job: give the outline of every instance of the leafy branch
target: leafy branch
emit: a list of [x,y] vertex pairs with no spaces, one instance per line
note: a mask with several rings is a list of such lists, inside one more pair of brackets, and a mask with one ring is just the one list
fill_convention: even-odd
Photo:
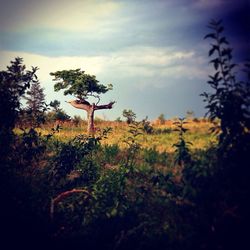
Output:
[[192,143],[190,142],[186,142],[184,138],[185,133],[189,130],[186,128],[184,128],[184,124],[188,124],[187,123],[185,120],[185,118],[179,118],[179,120],[173,123],[176,125],[176,129],[173,130],[176,131],[177,131],[179,135],[179,140],[177,143],[173,144],[173,147],[175,147],[175,161],[174,163],[179,165],[182,166],[186,163],[188,163],[191,159],[190,151],[189,150],[188,145],[192,145]]

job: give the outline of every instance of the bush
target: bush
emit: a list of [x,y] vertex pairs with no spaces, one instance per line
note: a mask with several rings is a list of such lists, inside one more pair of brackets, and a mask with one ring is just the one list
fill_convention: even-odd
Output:
[[165,118],[164,114],[160,114],[158,118],[159,121],[161,125],[165,124],[166,119]]
[[135,121],[136,115],[131,109],[127,110],[125,110],[127,109],[123,110],[123,115],[127,120],[126,119],[127,124],[130,124],[134,122]]
[[143,158],[146,163],[151,164],[155,164],[157,163],[162,165],[166,165],[167,160],[168,156],[165,152],[161,153],[158,152],[154,146],[153,148],[145,149],[144,148],[143,154]]
[[75,115],[72,120],[73,124],[77,127],[83,122],[83,119],[79,116]]
[[96,165],[90,161],[94,161],[93,157],[93,152],[99,148],[99,142],[97,138],[89,137],[82,135],[76,137],[67,143],[57,143],[56,148],[56,153],[51,162],[50,177],[52,184],[56,187],[61,188],[66,185],[69,181],[66,177],[74,170],[80,170],[80,172],[92,165],[92,163],[94,167]]
[[151,134],[155,131],[154,130],[150,123],[147,119],[149,118],[147,116],[146,118],[142,120],[143,131],[148,134]]
[[118,145],[116,144],[112,144],[114,145],[104,145],[103,149],[104,153],[103,158],[104,156],[104,162],[112,164],[115,164],[117,161],[117,159],[116,159],[119,153],[120,153],[120,149]]

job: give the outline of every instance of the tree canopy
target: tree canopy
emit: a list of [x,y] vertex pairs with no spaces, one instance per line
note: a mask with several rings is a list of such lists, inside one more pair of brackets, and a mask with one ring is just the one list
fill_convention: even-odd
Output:
[[23,98],[26,91],[30,86],[31,84],[37,81],[36,71],[39,69],[33,66],[31,70],[26,70],[26,66],[23,63],[23,59],[18,57],[14,59],[16,60],[9,62],[12,64],[9,66],[7,66],[7,70],[3,71],[0,71],[0,118],[1,116],[0,124],[0,128],[3,129],[9,127],[11,130],[14,126],[21,106],[21,98]]
[[107,92],[107,91],[112,89],[112,85],[110,84],[107,86],[104,85],[99,83],[99,82],[96,78],[96,76],[87,74],[79,69],[74,69],[76,70],[65,70],[59,71],[52,73],[49,75],[54,76],[54,81],[56,81],[56,85],[55,83],[54,88],[55,91],[59,91],[65,88],[64,95],[73,95],[78,99],[80,100],[88,98],[90,96],[98,97],[99,99],[99,94],[102,94]]

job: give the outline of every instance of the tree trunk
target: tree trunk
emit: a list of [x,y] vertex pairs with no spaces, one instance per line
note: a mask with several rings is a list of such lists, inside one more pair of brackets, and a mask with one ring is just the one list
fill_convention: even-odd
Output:
[[89,110],[87,110],[87,131],[89,135],[94,135],[95,128],[94,127],[94,113],[95,109],[94,108],[94,104],[90,106]]
[[94,114],[95,110],[108,109],[112,109],[113,105],[116,102],[111,102],[107,104],[103,105],[96,105],[93,103],[92,105],[88,102],[84,100],[71,100],[73,101],[68,101],[74,108],[85,110],[87,113],[87,117],[88,121],[87,130],[88,134],[95,136],[94,135],[95,130],[94,125]]

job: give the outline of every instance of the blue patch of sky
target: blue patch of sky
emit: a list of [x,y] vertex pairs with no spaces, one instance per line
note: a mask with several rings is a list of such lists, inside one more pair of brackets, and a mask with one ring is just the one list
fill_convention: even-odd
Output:
[[[122,1],[124,9],[120,13],[120,20],[113,20],[110,25],[115,25],[115,30],[108,34],[97,35],[95,30],[81,33],[77,32],[38,28],[35,30],[28,30],[16,32],[2,32],[0,44],[2,50],[18,50],[50,56],[61,56],[66,55],[70,56],[83,55],[96,55],[119,50],[123,48],[135,45],[148,46],[176,46],[182,49],[190,49],[202,42],[202,38],[206,32],[205,26],[212,17],[225,19],[225,25],[229,24],[229,32],[232,36],[237,35],[238,39],[243,37],[248,31],[245,25],[241,24],[247,21],[242,19],[242,9],[238,6],[234,8],[229,4],[230,8],[216,9],[207,10],[206,8],[202,9],[195,9],[193,6],[196,1],[166,1]],[[234,43],[243,44],[235,39]],[[247,13],[245,8],[244,16]],[[241,21],[238,20],[241,16]]]

